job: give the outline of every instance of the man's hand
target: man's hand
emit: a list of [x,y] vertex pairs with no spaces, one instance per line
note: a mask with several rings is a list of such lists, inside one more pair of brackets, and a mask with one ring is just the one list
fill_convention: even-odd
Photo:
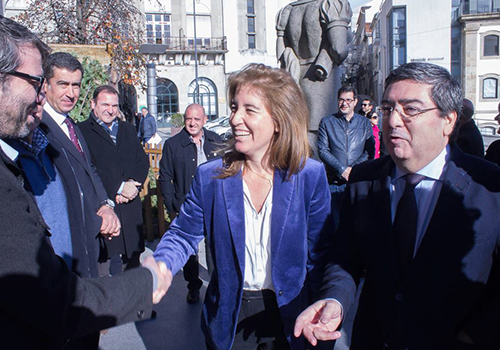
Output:
[[121,195],[129,200],[133,200],[138,194],[139,193],[138,189],[141,185],[142,184],[131,179],[126,182],[125,183],[122,190]]
[[119,195],[117,194],[115,198],[115,203],[118,204],[124,204],[129,202],[129,199],[121,195]]
[[349,180],[350,172],[351,174],[352,167],[347,167],[344,172],[343,172],[341,176],[347,181]]
[[161,262],[156,262],[153,256],[149,256],[143,261],[142,266],[151,268],[156,274],[158,278],[158,285],[156,289],[153,293],[153,304],[158,304],[169,289],[172,282],[173,277],[171,271],[166,267],[165,263]]
[[104,205],[99,208],[97,215],[102,218],[102,224],[100,230],[101,234],[108,237],[109,240],[113,237],[119,236],[120,232],[121,226],[120,222],[114,210],[107,206]]
[[310,306],[299,315],[295,323],[294,332],[295,337],[299,337],[302,333],[312,346],[316,346],[318,340],[334,340],[339,338],[342,334],[337,329],[342,319],[342,306],[335,300],[320,300]]

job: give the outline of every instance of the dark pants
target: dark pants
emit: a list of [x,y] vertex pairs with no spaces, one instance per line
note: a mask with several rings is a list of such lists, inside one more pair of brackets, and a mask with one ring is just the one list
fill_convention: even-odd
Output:
[[185,264],[183,268],[183,272],[184,278],[188,283],[188,288],[191,292],[191,290],[198,290],[202,287],[203,283],[199,276],[199,264],[197,255],[192,255]]
[[232,349],[239,350],[289,350],[290,348],[284,330],[275,294],[272,290],[264,290],[262,291],[244,291],[240,310],[238,318],[236,333]]
[[98,269],[99,277],[105,277],[111,275],[118,275],[122,272],[140,266],[140,252],[134,252],[131,258],[129,258],[124,255],[123,256],[117,255],[113,256],[109,259],[103,262],[98,262]]
[[342,202],[343,195],[345,191],[346,185],[347,184],[340,185],[336,185],[332,184],[330,185],[329,185],[331,196],[331,213],[335,231],[338,229],[340,218],[340,210]]

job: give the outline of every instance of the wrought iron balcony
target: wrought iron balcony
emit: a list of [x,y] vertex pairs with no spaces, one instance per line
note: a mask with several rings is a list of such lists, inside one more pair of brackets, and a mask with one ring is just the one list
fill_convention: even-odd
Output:
[[[195,40],[191,37],[166,37],[160,38],[146,37],[146,43],[141,46],[141,53],[185,53],[194,52],[195,48]],[[196,38],[196,49],[201,53],[223,53],[227,52],[227,46],[226,37],[213,37],[209,38]]]

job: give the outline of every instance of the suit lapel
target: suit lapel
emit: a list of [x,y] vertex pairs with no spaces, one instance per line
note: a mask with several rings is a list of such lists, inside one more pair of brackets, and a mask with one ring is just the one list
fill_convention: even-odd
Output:
[[[457,166],[453,160],[453,153],[452,158],[448,163],[441,190],[434,211],[419,248],[416,253],[412,269],[417,270],[422,267],[423,263],[434,254],[438,254],[443,251],[450,242],[447,233],[450,231],[448,218],[454,213],[460,216],[463,206],[463,199],[469,185],[469,181],[464,176],[465,172]],[[457,217],[456,220],[466,219],[465,218]]]
[[233,243],[242,275],[244,274],[245,262],[245,222],[243,196],[243,181],[241,171],[236,176],[232,176],[227,178],[222,181],[222,187],[228,222]]
[[[88,118],[91,118],[89,122],[93,131],[95,132],[107,142],[114,147],[116,146],[108,132],[100,125],[95,121],[90,117]],[[119,128],[118,134],[117,137],[117,143],[118,145],[118,140],[119,132],[120,134],[122,128]]]
[[285,179],[286,174],[279,170],[275,170],[274,176],[273,193],[273,204],[271,218],[271,266],[276,266],[276,262],[275,259],[279,256],[278,253],[282,240],[285,235],[284,232],[292,199],[294,190],[295,186],[296,188],[297,175],[293,175],[287,182]]
[[[65,148],[69,154],[86,168],[88,167],[86,160],[82,156],[71,141],[67,136],[62,130],[61,128],[45,110],[43,113],[42,120],[49,128],[49,133],[48,131],[47,136],[52,144],[57,147],[57,142],[61,146]],[[88,148],[84,147],[83,136],[75,125],[75,131],[83,149],[85,154],[89,156]]]
[[[397,267],[397,257],[394,242],[394,237],[392,228],[391,207],[390,187],[391,183],[391,176],[394,168],[394,164],[391,159],[385,163],[377,174],[375,174],[375,179],[372,184],[371,205],[374,210],[374,216],[372,219],[374,223],[381,223],[376,225],[380,229],[379,236],[383,239],[379,247],[384,251],[382,255],[390,259],[390,266]],[[393,271],[396,277],[398,269],[396,268]]]

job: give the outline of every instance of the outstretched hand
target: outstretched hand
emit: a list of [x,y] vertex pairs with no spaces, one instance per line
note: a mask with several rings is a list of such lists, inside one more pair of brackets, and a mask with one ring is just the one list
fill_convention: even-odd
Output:
[[146,266],[152,269],[156,274],[158,278],[158,285],[156,289],[153,293],[153,304],[158,304],[166,293],[170,287],[172,282],[173,277],[171,271],[166,267],[165,263],[156,261],[153,256],[149,256],[143,261],[142,266]]
[[312,346],[316,346],[318,341],[334,340],[339,338],[342,334],[337,329],[341,323],[342,317],[342,306],[335,300],[320,300],[310,306],[299,315],[295,323],[294,332],[295,337],[299,337],[302,333]]

